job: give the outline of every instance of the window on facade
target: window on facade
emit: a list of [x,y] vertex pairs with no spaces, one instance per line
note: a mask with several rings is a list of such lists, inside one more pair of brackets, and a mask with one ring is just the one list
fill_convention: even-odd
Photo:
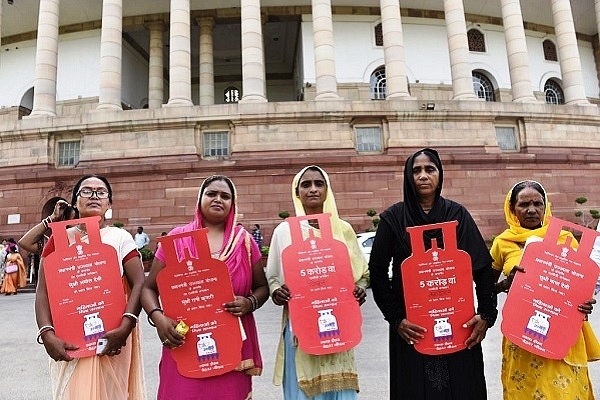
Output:
[[492,84],[490,80],[483,74],[478,72],[472,72],[473,80],[473,85],[475,94],[480,98],[491,102],[495,101],[494,89]]
[[516,136],[515,127],[496,127],[496,136],[499,148],[502,150],[518,150],[518,145]]
[[546,103],[549,104],[564,104],[564,95],[562,89],[558,83],[552,80],[548,80],[545,85],[544,88]]
[[480,31],[476,29],[470,29],[467,33],[468,40],[469,50],[475,52],[486,52],[485,39],[484,34]]
[[231,87],[226,88],[224,92],[224,102],[227,103],[235,103],[239,102],[240,98],[240,90],[233,86],[229,86]]
[[374,31],[375,41],[376,46],[383,46],[383,37],[382,24],[380,23],[374,27]]
[[80,151],[80,141],[78,140],[76,141],[68,141],[58,142],[58,155],[57,162],[58,166],[72,166],[76,165],[79,161]]
[[203,138],[203,155],[206,157],[225,156],[229,155],[229,132],[225,131],[223,132],[214,132],[204,133]]
[[355,127],[356,137],[356,150],[359,152],[382,152],[382,141],[381,128],[378,126],[372,126],[370,127]]
[[387,91],[386,88],[386,83],[385,68],[379,68],[373,72],[370,78],[370,89],[371,99],[385,99]]
[[544,56],[545,60],[550,61],[558,61],[557,54],[556,45],[550,40],[547,39],[543,41],[543,48]]

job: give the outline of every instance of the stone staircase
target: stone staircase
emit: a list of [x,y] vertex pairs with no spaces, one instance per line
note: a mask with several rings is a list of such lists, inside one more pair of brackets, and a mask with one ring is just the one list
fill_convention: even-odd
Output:
[[22,288],[19,288],[18,293],[35,293],[36,289],[36,284],[34,283],[30,283],[28,282],[26,286]]

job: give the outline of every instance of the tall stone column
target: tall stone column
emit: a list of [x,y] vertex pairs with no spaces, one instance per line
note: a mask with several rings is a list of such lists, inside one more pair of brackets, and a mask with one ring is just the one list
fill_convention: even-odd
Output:
[[462,0],[444,0],[444,7],[450,59],[453,90],[453,99],[457,100],[472,99],[478,99],[474,92],[471,65],[469,55],[468,39],[466,29],[466,22]]
[[527,47],[522,15],[520,4],[520,0],[501,0],[503,22],[511,82],[513,102],[538,102],[533,93],[529,64]]
[[[597,29],[600,34],[600,0],[595,0],[595,10]],[[599,34],[599,38],[600,40],[600,36]]]
[[1,31],[2,23],[3,7],[3,3],[4,2],[0,1],[0,33]]
[[383,36],[383,40],[385,64],[386,86],[387,92],[386,99],[401,98],[410,98],[408,87],[404,55],[403,38],[403,33],[399,2],[398,0],[380,0]]
[[262,30],[260,10],[260,0],[241,0],[241,34],[242,56],[242,96],[241,103],[248,102],[266,102],[266,88],[265,67]]
[[[595,11],[597,28],[597,32],[599,32],[600,33],[600,0],[595,0]],[[596,67],[596,73],[600,78],[600,65],[598,61],[596,61],[595,65]],[[598,42],[595,47],[597,47],[600,43],[600,34],[598,36]],[[595,50],[595,60],[599,60],[598,59],[597,50],[596,52]]]
[[59,17],[59,0],[41,0],[39,7],[39,16],[36,52],[35,80],[34,87],[33,109],[30,116],[56,116],[57,63],[58,57]]
[[214,84],[214,59],[213,38],[214,18],[205,17],[198,19],[198,22],[200,34],[199,55],[199,101],[200,105],[210,105],[214,104],[214,93],[215,89]]
[[589,104],[585,92],[580,58],[574,24],[571,8],[569,0],[551,0],[552,10],[556,37],[558,48],[558,54],[561,71],[564,95],[566,104]]
[[149,68],[148,105],[149,109],[154,109],[161,108],[164,101],[164,75],[163,46],[164,48],[163,32],[165,29],[165,24],[161,21],[156,21],[145,24],[150,33],[149,56]]
[[316,83],[316,93],[315,100],[321,100],[338,99],[340,98],[337,92],[337,85],[335,65],[335,52],[333,34],[333,29],[331,5],[330,0],[312,0],[313,29],[314,39],[314,48]]
[[121,87],[122,77],[122,0],[103,0],[100,55],[99,88],[99,102],[98,109],[105,109],[122,110],[121,99],[122,85]]
[[193,105],[191,98],[191,35],[190,12],[190,0],[171,0],[170,7],[170,50],[169,59],[170,63],[169,72],[169,99],[167,105],[182,105],[189,106]]

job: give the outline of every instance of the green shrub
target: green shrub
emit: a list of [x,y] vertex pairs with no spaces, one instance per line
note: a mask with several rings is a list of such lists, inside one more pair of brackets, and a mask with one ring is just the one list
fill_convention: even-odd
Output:
[[154,258],[154,254],[153,251],[145,247],[141,249],[139,249],[139,251],[142,257],[142,261],[146,261],[150,260]]
[[268,256],[269,252],[269,246],[262,246],[260,250],[261,251],[261,255],[264,256]]
[[600,212],[595,209],[589,209],[587,214],[582,207],[588,200],[585,196],[580,196],[575,199],[575,201],[578,205],[574,212],[574,217],[581,219],[577,223],[585,227],[592,228],[594,225],[594,221],[600,219]]

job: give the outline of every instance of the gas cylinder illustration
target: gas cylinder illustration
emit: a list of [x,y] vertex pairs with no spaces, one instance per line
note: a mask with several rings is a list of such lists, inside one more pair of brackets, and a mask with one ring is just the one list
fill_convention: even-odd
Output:
[[435,319],[435,323],[433,328],[434,332],[434,341],[441,341],[451,339],[453,338],[452,327],[450,323],[448,322],[449,318],[438,318],[440,319]]
[[458,248],[457,235],[457,220],[443,223],[411,227],[407,228],[410,238],[412,255],[404,260],[400,267],[406,307],[407,319],[418,325],[430,327],[422,339],[414,345],[415,350],[423,354],[434,355],[448,354],[466,348],[464,343],[472,333],[472,328],[464,328],[461,321],[468,321],[475,314],[471,260],[469,254]]
[[[298,342],[298,347],[308,354],[317,355],[337,353],[351,349],[360,342],[362,334],[361,330],[362,316],[359,305],[354,296],[355,285],[351,261],[347,246],[341,241],[333,237],[330,213],[286,218],[293,244],[282,251],[282,268],[286,279],[286,283],[293,295],[288,304],[290,320]],[[308,223],[314,219],[318,220],[318,229],[311,228]]]
[[205,332],[197,335],[198,339],[197,346],[198,360],[200,361],[213,360],[219,357],[217,348],[215,340],[211,337],[213,332]]
[[318,310],[320,315],[318,319],[319,335],[321,337],[323,337],[339,335],[340,331],[338,325],[336,317],[332,313],[333,309],[326,309],[324,310]]
[[550,317],[550,315],[540,312],[542,311],[534,310],[536,314],[531,316],[525,329],[525,333],[532,335],[534,337],[540,338],[546,341],[548,331],[550,327],[550,323],[548,320]]
[[84,330],[84,339],[87,341],[101,337],[105,332],[104,328],[104,324],[102,320],[99,316],[99,312],[84,315],[85,320],[83,324]]

